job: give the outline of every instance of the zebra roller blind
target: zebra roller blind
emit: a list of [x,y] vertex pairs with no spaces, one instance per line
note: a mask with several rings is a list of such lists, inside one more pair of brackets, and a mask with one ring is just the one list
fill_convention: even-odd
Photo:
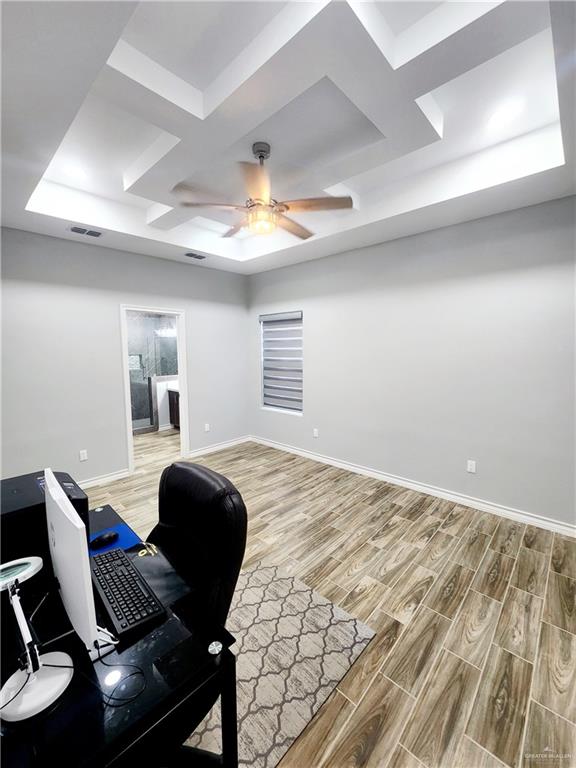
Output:
[[260,315],[261,331],[263,405],[290,411],[302,412],[303,404],[303,316],[301,311],[274,314]]

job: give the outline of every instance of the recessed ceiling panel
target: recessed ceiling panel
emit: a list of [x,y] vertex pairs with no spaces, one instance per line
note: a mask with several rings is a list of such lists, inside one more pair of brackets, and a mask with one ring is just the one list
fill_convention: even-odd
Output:
[[265,27],[286,6],[286,2],[152,2],[141,2],[121,36],[125,41],[173,73],[200,90],[204,90],[217,76]]
[[275,179],[277,187],[290,184],[293,169],[303,169],[305,173],[314,170],[385,138],[369,119],[326,77],[288,104],[235,145],[234,152],[239,158],[250,159],[250,147],[254,141],[265,140],[272,145],[272,156],[269,164],[271,171],[276,173]]

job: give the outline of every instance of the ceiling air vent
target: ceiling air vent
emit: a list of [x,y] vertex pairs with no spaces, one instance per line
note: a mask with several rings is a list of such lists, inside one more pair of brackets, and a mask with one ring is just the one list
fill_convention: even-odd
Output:
[[206,259],[206,256],[202,254],[191,252],[189,252],[185,254],[186,256],[197,260],[202,260]]
[[92,237],[100,237],[102,234],[102,232],[98,231],[77,226],[71,226],[70,231],[76,234],[84,235]]

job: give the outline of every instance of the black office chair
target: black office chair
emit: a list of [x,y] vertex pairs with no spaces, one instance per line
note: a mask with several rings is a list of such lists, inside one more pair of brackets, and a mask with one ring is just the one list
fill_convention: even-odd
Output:
[[205,466],[177,461],[162,472],[159,490],[159,522],[148,536],[148,541],[158,546],[181,577],[193,589],[195,609],[205,621],[221,625],[225,624],[245,551],[247,523],[246,509],[240,493],[228,479]]
[[[247,512],[240,493],[227,478],[203,466],[177,461],[162,472],[159,490],[159,522],[148,536],[148,541],[160,548],[178,574],[192,590],[187,609],[199,626],[225,625],[245,551],[247,524]],[[181,746],[217,702],[218,692],[207,688],[203,697],[197,698],[193,710],[187,709],[184,717],[176,719],[159,729],[145,756],[149,765],[164,766],[197,765],[202,760],[200,752]]]

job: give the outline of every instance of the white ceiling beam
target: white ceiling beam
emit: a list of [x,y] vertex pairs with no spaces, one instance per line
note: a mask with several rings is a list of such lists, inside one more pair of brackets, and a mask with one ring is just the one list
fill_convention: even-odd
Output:
[[204,120],[204,101],[202,92],[197,89],[121,39],[118,42],[107,61],[108,66],[114,69],[196,117]]
[[564,150],[566,161],[569,167],[573,169],[576,158],[576,90],[574,86],[576,69],[576,50],[574,44],[576,37],[576,4],[570,0],[557,0],[551,4],[551,24],[555,56],[556,79],[558,90],[558,98]]
[[329,4],[332,0],[319,0],[315,2],[299,2],[286,5],[265,27],[256,37],[218,76],[205,90],[205,116],[209,115],[222,104],[245,82],[261,68],[280,50],[286,45]]
[[123,172],[123,185],[124,191],[129,191],[135,182],[147,171],[156,164],[170,151],[179,143],[180,139],[164,131],[163,131],[129,167]]
[[397,36],[394,43],[393,67],[397,69],[405,64],[473,23],[502,4],[505,0],[482,0],[478,2],[468,0],[468,2],[445,2],[424,16]]

